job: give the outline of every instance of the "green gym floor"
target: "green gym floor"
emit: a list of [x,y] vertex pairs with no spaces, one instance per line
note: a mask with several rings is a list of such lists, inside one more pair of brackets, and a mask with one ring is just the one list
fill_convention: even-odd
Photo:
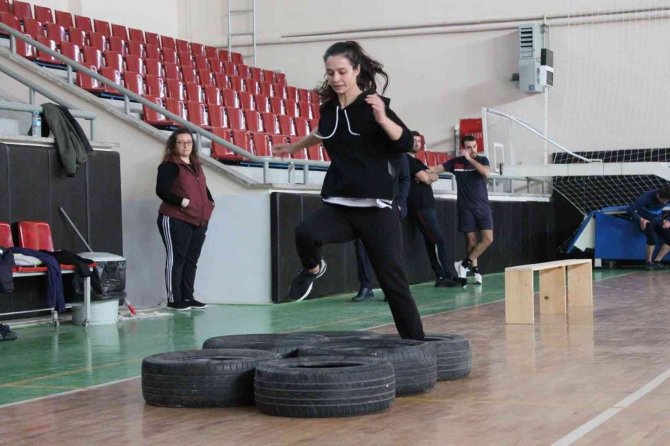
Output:
[[[351,293],[287,304],[273,305],[210,305],[207,309],[173,313],[168,317],[121,321],[116,325],[82,327],[64,323],[57,327],[47,323],[23,327],[12,326],[19,338],[14,341],[0,342],[0,406],[55,394],[106,384],[140,376],[142,358],[152,354],[177,350],[198,349],[207,338],[222,335],[252,333],[274,333],[309,330],[342,330],[369,329],[393,324],[392,317],[380,290],[375,290],[375,298],[359,303],[351,303]],[[451,311],[504,300],[504,275],[500,273],[484,276],[484,285],[469,285],[463,289],[435,288],[431,282],[412,286],[412,293],[423,316]],[[594,282],[610,277],[631,273],[620,270],[594,270]],[[449,333],[449,327],[444,327],[443,333]]]

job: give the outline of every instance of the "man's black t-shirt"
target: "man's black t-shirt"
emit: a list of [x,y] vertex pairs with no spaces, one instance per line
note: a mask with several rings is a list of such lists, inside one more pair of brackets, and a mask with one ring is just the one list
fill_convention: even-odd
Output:
[[426,209],[434,208],[435,204],[433,192],[431,185],[416,181],[416,174],[421,171],[427,170],[429,168],[423,163],[414,157],[407,155],[403,155],[409,158],[410,188],[407,203],[409,213]]
[[[457,183],[457,206],[462,209],[477,210],[483,211],[490,208],[488,196],[486,177],[482,175],[475,169],[473,165],[462,156],[450,160],[443,164],[445,171],[454,173]],[[488,158],[484,156],[477,156],[476,161],[485,166],[490,166]]]

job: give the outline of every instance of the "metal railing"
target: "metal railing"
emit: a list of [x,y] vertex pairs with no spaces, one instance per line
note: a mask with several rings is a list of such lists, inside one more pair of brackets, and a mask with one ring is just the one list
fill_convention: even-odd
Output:
[[[35,83],[17,73],[4,65],[0,64],[0,71],[10,77],[22,84],[27,86],[29,95],[28,104],[14,103],[4,101],[0,102],[0,109],[22,112],[42,112],[42,107],[35,104],[35,91],[53,102],[68,108],[73,117],[85,119],[89,121],[90,127],[90,139],[94,141],[95,133],[95,127],[94,123],[96,118],[96,113],[75,109],[72,105]],[[1,23],[0,25],[6,26]]]
[[[482,107],[482,124],[483,138],[485,146],[488,144],[488,127],[487,116],[490,115],[501,117],[508,120],[509,144],[512,158],[511,163],[514,164],[513,137],[513,128],[512,123],[515,123],[525,129],[541,138],[550,144],[578,159],[588,163],[597,162],[601,162],[601,160],[595,160],[586,158],[573,152],[531,125],[531,124],[517,117],[491,108]],[[497,165],[495,146],[490,152],[495,165]],[[548,164],[548,160],[546,156],[544,158],[544,164]],[[484,149],[488,151],[488,146]]]
[[55,58],[65,64],[67,69],[67,82],[74,85],[73,72],[80,72],[117,91],[124,97],[126,114],[130,114],[129,102],[131,99],[163,115],[172,121],[192,131],[196,137],[195,145],[197,150],[202,149],[202,137],[223,146],[250,161],[262,164],[264,183],[266,181],[270,163],[285,166],[292,169],[298,166],[302,166],[305,182],[307,182],[310,166],[326,166],[330,164],[325,162],[295,159],[288,161],[281,158],[267,157],[260,157],[235,145],[211,132],[204,129],[161,107],[90,69],[33,39],[26,35],[0,22],[0,30],[10,35],[10,48],[12,53],[16,54],[16,39],[22,40],[43,52]]

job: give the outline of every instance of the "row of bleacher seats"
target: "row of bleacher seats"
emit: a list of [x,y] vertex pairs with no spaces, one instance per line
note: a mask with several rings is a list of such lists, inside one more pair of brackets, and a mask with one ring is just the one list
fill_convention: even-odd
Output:
[[[259,156],[271,156],[272,145],[295,141],[317,127],[319,115],[319,97],[316,91],[289,86],[283,73],[244,65],[242,54],[141,30],[56,10],[54,14],[50,8],[34,5],[20,1],[0,0],[0,21],[93,70],[179,116]],[[119,94],[114,90],[81,73],[77,73],[77,85],[95,94]],[[58,60],[17,40],[17,52],[27,58],[58,65]],[[292,158],[319,161],[330,161],[321,144],[293,154]],[[164,116],[144,106],[142,120],[156,127],[170,127],[176,124]],[[218,144],[212,144],[212,156],[220,160],[241,161],[242,157]],[[446,161],[439,152],[421,151],[417,156],[428,165]]]

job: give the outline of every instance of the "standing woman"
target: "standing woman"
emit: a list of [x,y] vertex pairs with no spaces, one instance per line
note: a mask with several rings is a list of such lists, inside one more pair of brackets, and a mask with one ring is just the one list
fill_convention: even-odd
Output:
[[377,95],[376,75],[384,79],[383,94],[389,80],[380,63],[370,58],[355,41],[337,42],[329,47],[323,57],[325,65],[325,80],[319,89],[321,101],[319,126],[311,134],[292,144],[274,146],[273,152],[278,155],[286,155],[322,142],[331,160],[321,193],[325,205],[305,219],[296,230],[296,244],[303,268],[291,284],[288,297],[293,300],[302,300],[310,293],[314,281],[326,272],[326,262],[321,258],[320,249],[324,243],[339,243],[361,239],[369,255],[372,266],[389,304],[399,334],[404,338],[423,340],[424,336],[422,324],[416,305],[411,295],[403,266],[401,231],[400,221],[391,201],[398,195],[398,175],[401,164],[401,154],[412,149],[413,139],[410,132],[389,106],[390,100]]
[[194,299],[194,287],[197,265],[207,228],[214,206],[214,202],[210,192],[206,185],[206,178],[197,151],[193,150],[193,137],[191,131],[185,128],[179,128],[172,133],[167,142],[162,162],[158,168],[156,193],[162,200],[157,223],[166,251],[165,279],[167,294],[167,307],[174,310],[187,310],[191,308],[205,308],[207,305]]

